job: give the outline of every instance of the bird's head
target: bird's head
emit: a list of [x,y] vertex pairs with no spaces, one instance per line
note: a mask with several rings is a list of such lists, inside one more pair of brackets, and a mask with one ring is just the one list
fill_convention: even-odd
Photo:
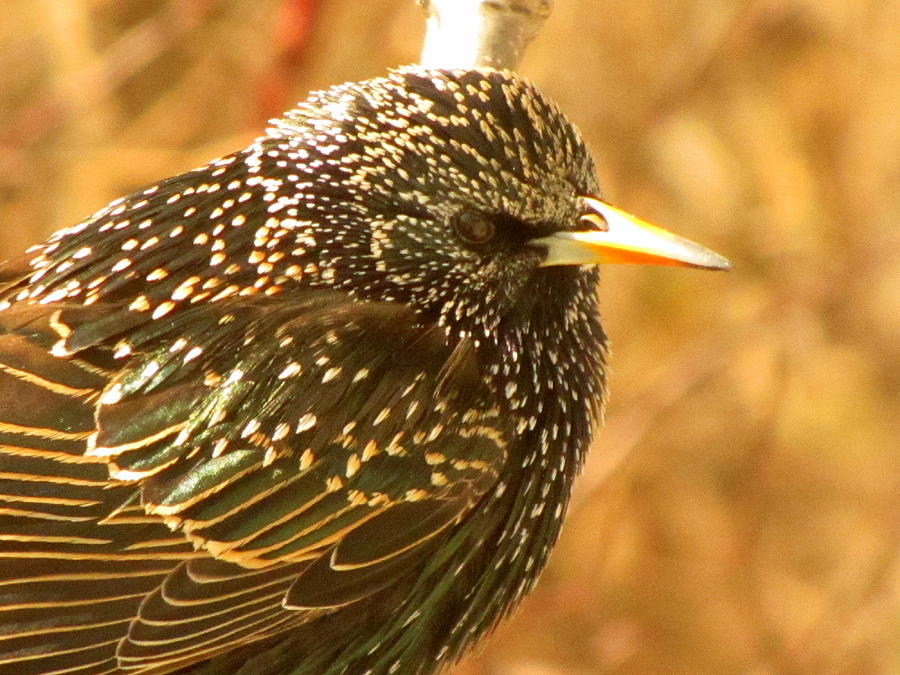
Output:
[[60,300],[127,304],[128,312],[158,319],[195,305],[238,296],[281,293],[297,287],[346,291],[358,299],[406,303],[425,319],[439,322],[451,336],[495,340],[499,324],[527,328],[543,312],[546,331],[561,330],[554,322],[591,310],[598,262],[636,262],[724,269],[728,262],[708,250],[615,209],[601,199],[593,161],[578,131],[547,98],[530,84],[508,72],[489,69],[443,70],[408,67],[375,79],[336,86],[311,95],[248,148],[115,201],[80,224],[60,231],[28,256],[34,273],[27,289],[17,291],[16,299],[45,303]]
[[264,148],[275,148],[303,170],[296,182],[307,185],[311,196],[306,206],[321,213],[310,232],[329,283],[363,297],[405,302],[464,334],[490,334],[505,315],[533,304],[535,298],[590,289],[596,272],[587,267],[604,262],[638,262],[722,269],[728,262],[708,250],[637,219],[601,201],[593,160],[576,128],[532,85],[510,73],[488,69],[448,71],[409,67],[373,80],[339,86],[314,94],[272,128]]

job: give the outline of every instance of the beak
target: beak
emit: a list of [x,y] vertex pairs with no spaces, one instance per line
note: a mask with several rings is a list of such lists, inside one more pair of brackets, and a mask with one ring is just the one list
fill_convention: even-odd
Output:
[[580,231],[560,231],[548,236],[532,240],[531,244],[546,247],[548,255],[541,266],[598,264],[605,263],[626,263],[679,266],[713,270],[730,270],[730,261],[705,247],[642,220],[593,197],[581,197],[587,211],[582,217],[582,222],[590,227]]

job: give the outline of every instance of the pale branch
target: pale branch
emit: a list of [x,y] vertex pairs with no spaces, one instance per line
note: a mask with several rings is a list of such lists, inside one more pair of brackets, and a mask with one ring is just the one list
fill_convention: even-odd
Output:
[[551,10],[553,0],[417,0],[427,13],[427,29],[420,60],[423,66],[442,68],[462,68],[486,66],[502,69],[515,69],[519,64],[529,43],[539,31]]

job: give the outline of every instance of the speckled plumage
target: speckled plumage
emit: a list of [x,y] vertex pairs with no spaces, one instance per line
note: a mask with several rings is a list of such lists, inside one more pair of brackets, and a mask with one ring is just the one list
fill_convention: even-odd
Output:
[[507,72],[404,69],[371,81],[344,85],[314,94],[246,149],[120,199],[0,269],[0,398],[11,401],[0,413],[0,539],[0,666],[22,672],[95,672],[425,673],[451,662],[514,607],[535,581],[558,534],[570,490],[601,410],[605,341],[595,308],[596,267],[539,267],[545,252],[528,242],[559,230],[583,229],[581,195],[598,194],[592,160],[577,132],[540,92]]

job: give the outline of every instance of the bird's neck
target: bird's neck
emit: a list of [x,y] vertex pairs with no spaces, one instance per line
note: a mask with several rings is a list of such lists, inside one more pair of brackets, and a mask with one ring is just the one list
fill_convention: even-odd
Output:
[[596,312],[594,293],[596,276],[587,274],[557,288],[548,283],[543,294],[535,290],[536,301],[528,314],[501,322],[490,339],[479,341],[478,350],[483,372],[509,425],[507,461],[496,485],[455,529],[448,533],[448,540],[397,598],[384,631],[391,636],[374,645],[362,642],[351,648],[360,664],[402,662],[409,672],[429,671],[435,664],[449,664],[514,608],[537,580],[559,532],[573,480],[581,466],[602,404],[605,341]]
[[[458,532],[460,570],[454,573],[462,596],[458,598],[459,613],[442,648],[453,654],[509,613],[534,585],[559,534],[574,479],[579,472],[603,405],[606,340],[599,323],[594,292],[596,276],[588,273],[560,289],[551,284],[536,292],[536,300],[526,321],[501,322],[494,341],[486,346],[488,377],[510,423],[512,438],[506,465],[497,484]],[[494,521],[486,528],[484,518]]]

